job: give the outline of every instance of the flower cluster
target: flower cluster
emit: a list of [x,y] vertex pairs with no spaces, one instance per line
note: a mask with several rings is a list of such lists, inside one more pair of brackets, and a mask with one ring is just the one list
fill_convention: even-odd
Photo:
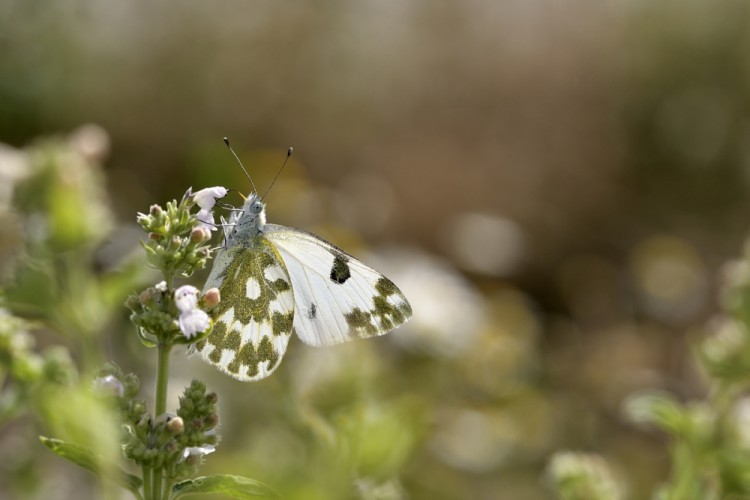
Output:
[[170,344],[183,344],[192,343],[199,340],[209,333],[212,326],[212,322],[205,310],[217,304],[219,300],[219,289],[210,289],[201,296],[196,288],[190,285],[186,285],[179,288],[171,295],[164,281],[154,286],[148,288],[137,295],[131,295],[125,304],[132,311],[131,320],[138,328],[138,333],[141,340],[145,345],[152,347],[160,342]]
[[[208,243],[211,237],[211,232],[206,223],[208,217],[215,201],[214,195],[222,193],[215,188],[208,188],[193,194],[189,188],[180,202],[174,201],[167,203],[166,210],[158,205],[151,205],[148,214],[138,213],[137,221],[148,234],[148,238],[143,244],[149,264],[162,272],[169,282],[174,277],[189,277],[197,269],[204,268],[211,253]],[[191,209],[197,204],[200,208],[199,214],[192,214]],[[208,211],[203,207],[209,207]]]
[[[205,384],[194,380],[180,399],[180,406],[176,415],[164,414],[153,417],[144,410],[140,413],[133,411],[123,413],[123,426],[126,435],[123,447],[125,456],[139,465],[154,468],[164,468],[168,478],[177,479],[195,472],[195,467],[201,463],[201,458],[206,454],[213,452],[218,440],[215,430],[218,424],[217,405],[217,397],[215,393],[206,393]],[[142,409],[142,401],[132,398],[120,397],[121,407]]]
[[[190,276],[195,270],[204,267],[211,254],[209,243],[213,226],[212,210],[217,198],[226,196],[226,187],[212,187],[193,193],[189,188],[180,202],[174,201],[167,203],[166,209],[154,204],[147,214],[140,213],[137,220],[149,236],[143,244],[149,264],[161,271],[165,277],[164,281],[128,298],[126,305],[132,312],[131,319],[138,328],[139,336],[144,344],[155,347],[159,342],[169,344],[183,344],[197,341],[210,332],[212,323],[205,310],[217,304],[220,298],[217,288],[209,290],[201,296],[197,288],[187,285],[180,287],[172,293],[171,284],[174,278]],[[199,211],[195,214],[191,211],[197,204]]]

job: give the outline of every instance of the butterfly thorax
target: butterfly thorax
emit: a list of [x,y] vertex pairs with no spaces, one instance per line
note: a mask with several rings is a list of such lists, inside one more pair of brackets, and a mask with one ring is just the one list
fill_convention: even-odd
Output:
[[256,237],[261,233],[266,222],[265,211],[265,206],[258,195],[254,193],[247,198],[242,209],[233,221],[235,227],[228,236],[228,242],[229,246],[239,245],[246,246]]

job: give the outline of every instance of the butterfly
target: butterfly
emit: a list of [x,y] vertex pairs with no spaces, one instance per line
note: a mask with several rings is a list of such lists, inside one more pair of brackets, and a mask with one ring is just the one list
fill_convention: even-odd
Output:
[[267,377],[279,366],[293,331],[306,344],[314,346],[334,345],[356,338],[366,338],[385,334],[408,320],[413,312],[408,300],[392,281],[334,245],[308,232],[279,225],[266,224],[264,199],[254,192],[245,201],[240,212],[234,212],[224,227],[225,247],[217,254],[203,291],[215,287],[220,290],[221,301],[209,312],[215,324],[211,333],[193,347],[204,360],[240,381],[256,381]]

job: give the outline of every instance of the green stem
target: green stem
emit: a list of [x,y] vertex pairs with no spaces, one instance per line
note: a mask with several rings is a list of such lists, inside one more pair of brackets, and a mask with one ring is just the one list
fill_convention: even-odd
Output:
[[[171,345],[160,342],[158,345],[158,357],[155,406],[155,417],[158,417],[166,412],[167,391],[169,366],[169,358]],[[157,468],[154,472],[152,480],[152,494],[154,500],[159,500],[162,496],[162,468]]]
[[167,391],[167,387],[169,367],[169,357],[172,346],[164,343],[158,343],[158,350],[157,381],[156,390],[155,413],[156,418],[166,412]]
[[151,490],[152,486],[151,468],[143,466],[142,470],[143,478],[143,486],[144,494],[143,496],[144,500],[151,500],[152,498]]
[[169,500],[171,497],[171,491],[174,484],[174,480],[170,479],[167,479],[166,482],[162,500]]

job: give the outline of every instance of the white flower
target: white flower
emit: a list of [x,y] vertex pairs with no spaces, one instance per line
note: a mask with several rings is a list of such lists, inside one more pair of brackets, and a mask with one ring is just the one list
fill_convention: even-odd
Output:
[[189,285],[184,285],[176,290],[174,296],[176,306],[183,314],[191,311],[197,308],[198,296],[199,291],[196,287]]
[[207,445],[202,447],[188,447],[183,450],[182,455],[182,461],[190,457],[199,457],[215,452],[215,447],[211,445]]
[[225,196],[227,192],[226,188],[219,186],[201,189],[192,195],[196,204],[203,210],[210,211],[215,204],[217,198],[221,198]]
[[203,311],[199,309],[194,309],[194,310],[184,313],[179,316],[179,326],[186,338],[191,338],[197,334],[206,331],[210,325],[209,316]]
[[216,231],[217,228],[215,224],[215,221],[212,210],[202,209],[195,215],[199,222],[197,228],[203,228],[207,229],[211,231]]
[[214,231],[216,230],[212,209],[216,203],[216,199],[224,197],[227,192],[226,188],[219,186],[214,186],[216,187],[205,188],[193,194],[193,201],[201,208],[196,216],[200,223],[199,223],[198,227],[202,227]]
[[206,331],[210,325],[209,317],[206,312],[198,308],[198,289],[190,285],[184,285],[176,290],[174,296],[175,304],[181,313],[178,319],[180,329],[187,338],[191,338],[197,334]]
[[157,291],[164,292],[162,293],[167,292],[168,288],[166,282],[167,281],[162,281],[157,284],[154,287]]

